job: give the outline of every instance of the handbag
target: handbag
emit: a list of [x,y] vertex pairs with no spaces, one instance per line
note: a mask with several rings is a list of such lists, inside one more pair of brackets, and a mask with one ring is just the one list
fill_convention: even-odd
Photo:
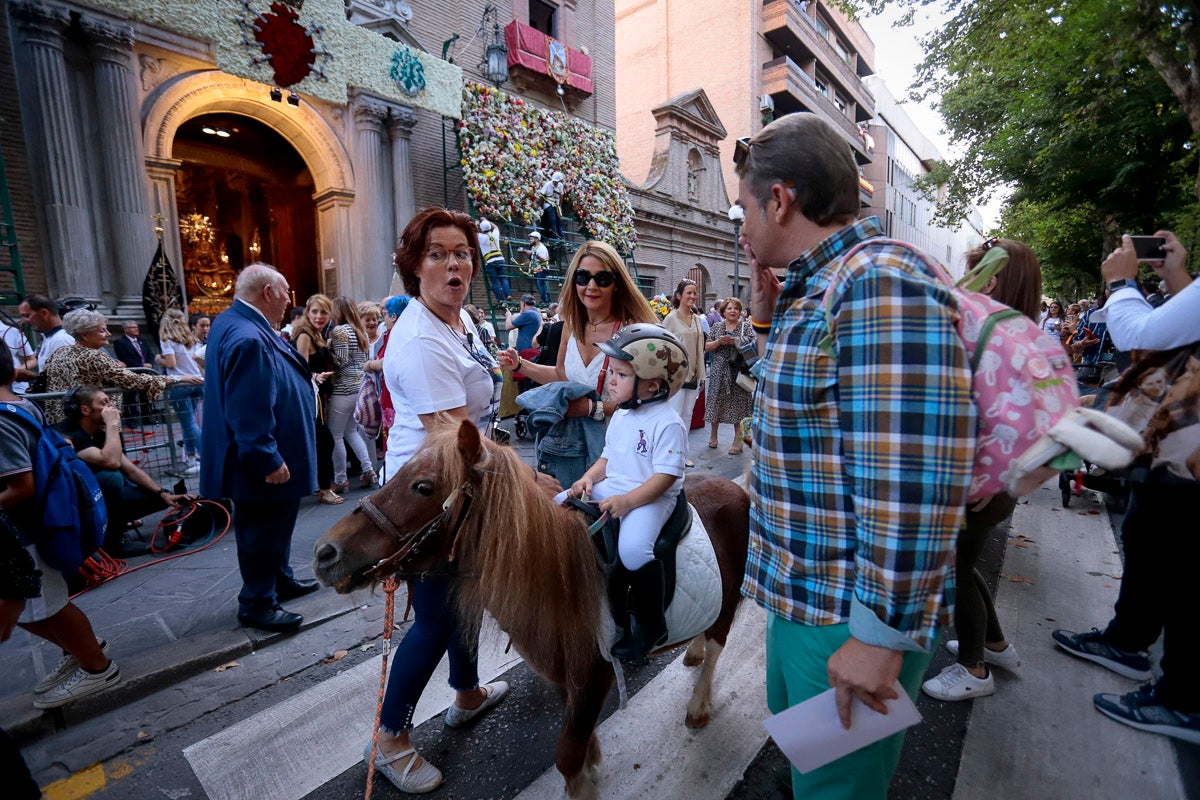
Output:
[[383,412],[381,398],[377,379],[370,373],[364,373],[355,404],[354,417],[368,437],[373,439],[379,435],[383,422]]

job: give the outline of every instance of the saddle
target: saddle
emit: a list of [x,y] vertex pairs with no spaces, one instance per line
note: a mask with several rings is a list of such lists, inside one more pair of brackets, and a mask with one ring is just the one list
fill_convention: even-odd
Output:
[[[679,544],[691,530],[692,518],[685,492],[681,490],[677,498],[675,506],[655,541],[654,558],[662,563],[664,572],[664,607],[669,606],[674,595],[676,580],[676,551]],[[597,530],[592,533],[592,540],[596,550],[601,569],[608,583],[612,583],[615,574],[624,570],[619,561],[618,546],[620,520],[610,518]],[[589,528],[602,517],[602,513],[596,503],[568,497],[564,503],[582,513],[589,522]]]

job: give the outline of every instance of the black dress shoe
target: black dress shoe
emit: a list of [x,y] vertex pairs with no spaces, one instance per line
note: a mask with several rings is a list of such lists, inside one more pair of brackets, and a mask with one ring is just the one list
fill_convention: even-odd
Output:
[[277,632],[292,632],[298,630],[304,620],[301,615],[287,611],[277,604],[266,609],[254,612],[239,612],[238,619],[242,626]]
[[317,591],[321,586],[316,580],[296,580],[289,584],[276,588],[276,597],[280,602],[284,602],[302,597]]

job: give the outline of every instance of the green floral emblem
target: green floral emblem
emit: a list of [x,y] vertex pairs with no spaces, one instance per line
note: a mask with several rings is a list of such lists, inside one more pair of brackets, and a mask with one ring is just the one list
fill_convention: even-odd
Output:
[[389,74],[391,78],[406,95],[414,97],[425,91],[426,85],[423,65],[418,56],[411,51],[405,46],[401,46],[393,54]]

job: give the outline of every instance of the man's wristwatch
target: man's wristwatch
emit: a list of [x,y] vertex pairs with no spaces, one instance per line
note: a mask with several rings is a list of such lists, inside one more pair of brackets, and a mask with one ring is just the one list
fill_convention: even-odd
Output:
[[1121,278],[1108,283],[1107,289],[1110,294],[1113,293],[1122,288],[1129,287],[1140,290],[1140,287],[1138,283],[1135,279],[1127,278]]
[[590,414],[591,418],[597,421],[603,421],[605,418],[605,410],[603,402],[592,400],[592,409]]

